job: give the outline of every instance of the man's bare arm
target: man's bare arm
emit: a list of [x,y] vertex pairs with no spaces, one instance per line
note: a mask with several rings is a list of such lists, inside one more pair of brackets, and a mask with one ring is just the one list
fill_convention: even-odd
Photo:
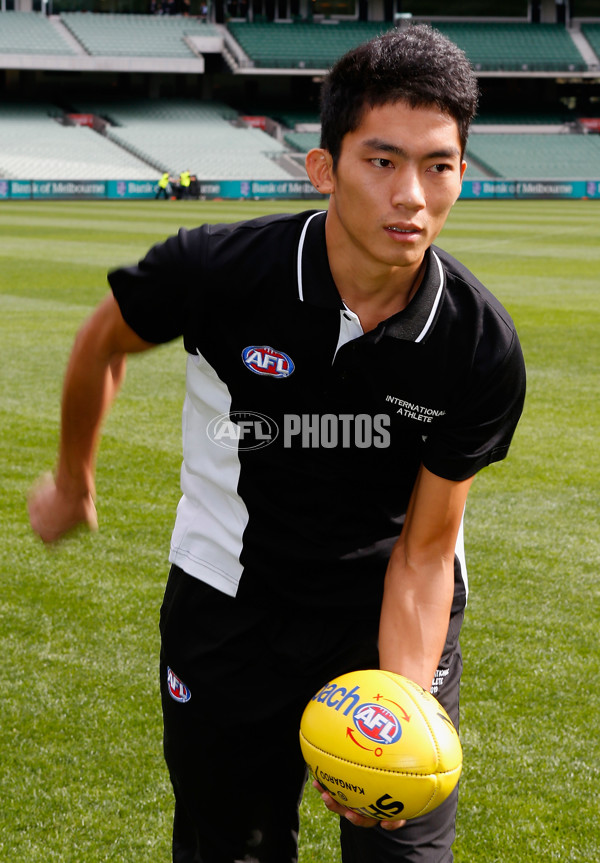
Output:
[[[454,557],[456,542],[472,478],[462,482],[454,482],[437,477],[425,468],[421,468],[411,499],[402,533],[393,550],[387,570],[381,614],[379,638],[380,667],[403,675],[430,689],[443,649],[447,633],[454,590]],[[350,811],[341,805],[317,783],[313,783],[319,790],[327,809],[347,818],[358,826],[371,827],[379,822]],[[384,829],[393,830],[403,825],[405,821],[381,822]]]
[[113,296],[109,295],[80,329],[75,340],[64,379],[61,409],[61,429],[58,461],[55,475],[46,474],[36,484],[29,495],[28,508],[32,527],[45,543],[54,542],[79,524],[87,524],[92,530],[97,527],[95,503],[95,460],[103,421],[111,406],[125,375],[127,354],[147,350],[154,345],[143,340],[127,325]]
[[393,550],[387,570],[381,615],[379,639],[380,667],[399,673],[417,682],[426,689],[430,688],[442,653],[447,633],[454,590],[454,557],[457,538],[472,477],[459,483],[444,479],[421,467],[408,509],[403,531]]

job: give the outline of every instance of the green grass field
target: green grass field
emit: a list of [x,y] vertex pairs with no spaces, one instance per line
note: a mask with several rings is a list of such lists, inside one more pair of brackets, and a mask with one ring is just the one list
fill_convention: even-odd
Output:
[[[167,569],[167,549],[178,493],[184,354],[178,343],[130,360],[125,387],[107,423],[98,464],[99,534],[81,533],[48,551],[29,532],[24,501],[31,482],[54,463],[62,375],[75,331],[107,289],[106,269],[138,259],[152,243],[181,227],[306,207],[302,202],[152,203],[0,203],[1,463],[1,553],[0,860],[15,863],[97,863],[168,863],[170,851],[171,793],[161,755],[161,723],[157,681],[158,615]],[[466,536],[471,595],[462,641],[465,658],[461,726],[465,762],[455,854],[459,863],[599,862],[600,822],[598,818],[600,681],[598,336],[600,312],[600,210],[594,202],[459,202],[438,242],[468,265],[502,300],[517,322],[528,366],[530,392],[508,461],[484,470],[473,486],[467,511]],[[337,824],[310,789],[303,805],[300,863],[338,863]],[[251,788],[231,788],[232,820]]]

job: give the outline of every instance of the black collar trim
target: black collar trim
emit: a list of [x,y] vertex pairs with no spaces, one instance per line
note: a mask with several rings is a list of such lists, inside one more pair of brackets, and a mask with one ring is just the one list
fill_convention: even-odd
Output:
[[[297,263],[298,298],[302,301],[318,307],[341,310],[344,306],[332,276],[327,253],[325,231],[326,211],[317,211],[309,215],[303,227],[298,246]],[[385,336],[418,343],[424,340],[434,324],[444,291],[445,277],[441,262],[434,249],[430,247],[425,254],[426,268],[422,283],[407,307],[379,324],[373,333],[376,339]]]

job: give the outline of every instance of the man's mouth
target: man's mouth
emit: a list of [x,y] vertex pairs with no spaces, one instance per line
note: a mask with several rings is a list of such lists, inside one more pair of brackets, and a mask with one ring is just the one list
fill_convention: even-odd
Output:
[[395,233],[402,234],[411,234],[420,233],[421,229],[415,226],[404,227],[400,227],[392,225],[385,226],[385,230]]

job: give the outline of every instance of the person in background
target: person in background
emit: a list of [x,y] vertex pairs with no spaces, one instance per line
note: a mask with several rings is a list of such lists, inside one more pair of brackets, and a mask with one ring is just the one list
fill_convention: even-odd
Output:
[[188,168],[180,173],[179,180],[179,186],[180,192],[179,197],[182,199],[186,199],[190,197],[191,174]]
[[170,188],[170,176],[169,172],[163,172],[158,182],[155,197],[156,200],[162,197],[166,200],[168,200]]

